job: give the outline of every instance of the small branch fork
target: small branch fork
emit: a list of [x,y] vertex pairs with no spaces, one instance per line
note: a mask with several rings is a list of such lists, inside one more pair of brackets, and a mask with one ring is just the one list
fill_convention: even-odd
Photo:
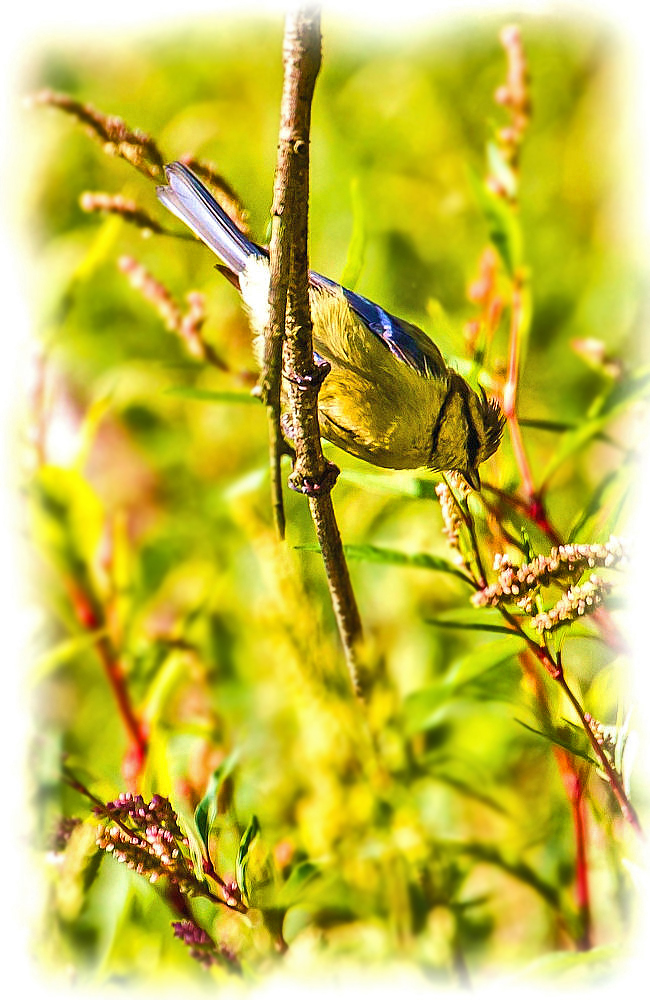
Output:
[[317,7],[299,6],[287,15],[283,48],[284,78],[278,151],[274,188],[270,250],[270,310],[260,388],[268,418],[274,515],[278,534],[283,538],[285,525],[280,464],[287,447],[281,433],[281,389],[283,365],[287,383],[295,461],[289,487],[308,496],[311,513],[324,561],[331,598],[353,688],[360,698],[366,689],[359,656],[362,637],[362,627],[330,494],[339,470],[323,456],[318,417],[318,393],[330,365],[314,362],[308,281],[308,252],[309,142],[312,97],[321,62],[320,11]]

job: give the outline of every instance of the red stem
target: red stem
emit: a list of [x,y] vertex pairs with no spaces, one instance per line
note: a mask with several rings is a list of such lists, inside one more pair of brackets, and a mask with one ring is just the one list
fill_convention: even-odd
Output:
[[[131,745],[125,761],[125,776],[133,785],[142,770],[148,750],[148,736],[146,726],[138,717],[131,703],[123,670],[116,652],[106,635],[100,634],[96,639],[94,647],[115,697],[119,712],[130,739]],[[68,581],[68,588],[75,614],[81,626],[89,632],[102,631],[105,627],[104,617],[94,598],[75,581]]]
[[584,799],[581,789],[575,800],[572,801],[573,816],[576,846],[576,896],[582,927],[582,934],[579,940],[578,945],[580,950],[589,950],[592,946],[591,918],[586,845],[586,831]]
[[584,794],[587,771],[574,761],[568,752],[556,746],[555,754],[565,789],[571,808],[575,842],[575,892],[580,924],[580,935],[576,942],[579,950],[586,951],[592,947],[592,934],[587,843],[586,817],[584,803]]
[[123,669],[110,644],[106,638],[99,638],[95,645],[95,649],[105,671],[108,680],[112,688],[122,720],[130,737],[132,746],[128,756],[129,768],[129,776],[135,776],[140,773],[144,764],[148,748],[148,740],[145,725],[139,720],[131,703],[126,684],[126,680]]
[[519,469],[526,498],[525,510],[530,519],[556,543],[560,545],[560,537],[547,517],[542,497],[536,491],[532,475],[526,454],[517,414],[517,400],[523,308],[522,294],[523,290],[523,277],[518,271],[513,278],[509,350],[508,374],[503,393],[503,409],[507,421],[516,463]]

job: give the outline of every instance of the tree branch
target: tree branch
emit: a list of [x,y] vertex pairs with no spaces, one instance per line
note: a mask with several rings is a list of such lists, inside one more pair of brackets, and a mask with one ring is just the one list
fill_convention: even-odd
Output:
[[323,457],[318,416],[318,391],[330,366],[314,362],[308,279],[308,250],[309,142],[312,97],[321,62],[320,10],[301,5],[287,15],[283,48],[284,76],[277,162],[274,187],[272,229],[270,248],[270,319],[265,344],[265,355],[261,386],[269,420],[275,517],[280,535],[284,529],[279,460],[284,449],[280,426],[281,380],[282,364],[287,378],[295,462],[289,485],[308,496],[311,514],[323,556],[331,598],[354,692],[361,697],[365,688],[358,655],[363,633],[330,494],[339,470]]

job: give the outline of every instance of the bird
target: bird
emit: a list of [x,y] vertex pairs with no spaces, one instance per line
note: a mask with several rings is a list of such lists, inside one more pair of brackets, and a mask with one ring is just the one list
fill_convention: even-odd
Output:
[[[498,449],[506,420],[496,400],[489,400],[481,386],[478,394],[460,374],[447,365],[438,347],[419,327],[393,315],[365,297],[312,270],[309,276],[315,362],[328,362],[330,369],[320,388],[318,404],[320,429],[323,438],[374,466],[391,469],[419,469],[460,472],[472,490],[481,490],[479,466]],[[166,184],[156,188],[160,202],[189,228],[219,258],[218,268],[240,291],[254,335],[254,350],[260,366],[262,362],[265,327],[269,318],[269,250],[251,241],[234,223],[207,188],[185,164],[176,161],[165,166]]]

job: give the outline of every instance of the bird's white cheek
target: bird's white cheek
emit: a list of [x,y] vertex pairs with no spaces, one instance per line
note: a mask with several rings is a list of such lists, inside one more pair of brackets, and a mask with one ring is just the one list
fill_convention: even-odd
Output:
[[258,337],[262,336],[268,322],[269,314],[269,305],[268,301],[270,276],[268,260],[259,258],[250,258],[245,270],[240,276],[240,286],[242,298],[247,308],[252,328]]

